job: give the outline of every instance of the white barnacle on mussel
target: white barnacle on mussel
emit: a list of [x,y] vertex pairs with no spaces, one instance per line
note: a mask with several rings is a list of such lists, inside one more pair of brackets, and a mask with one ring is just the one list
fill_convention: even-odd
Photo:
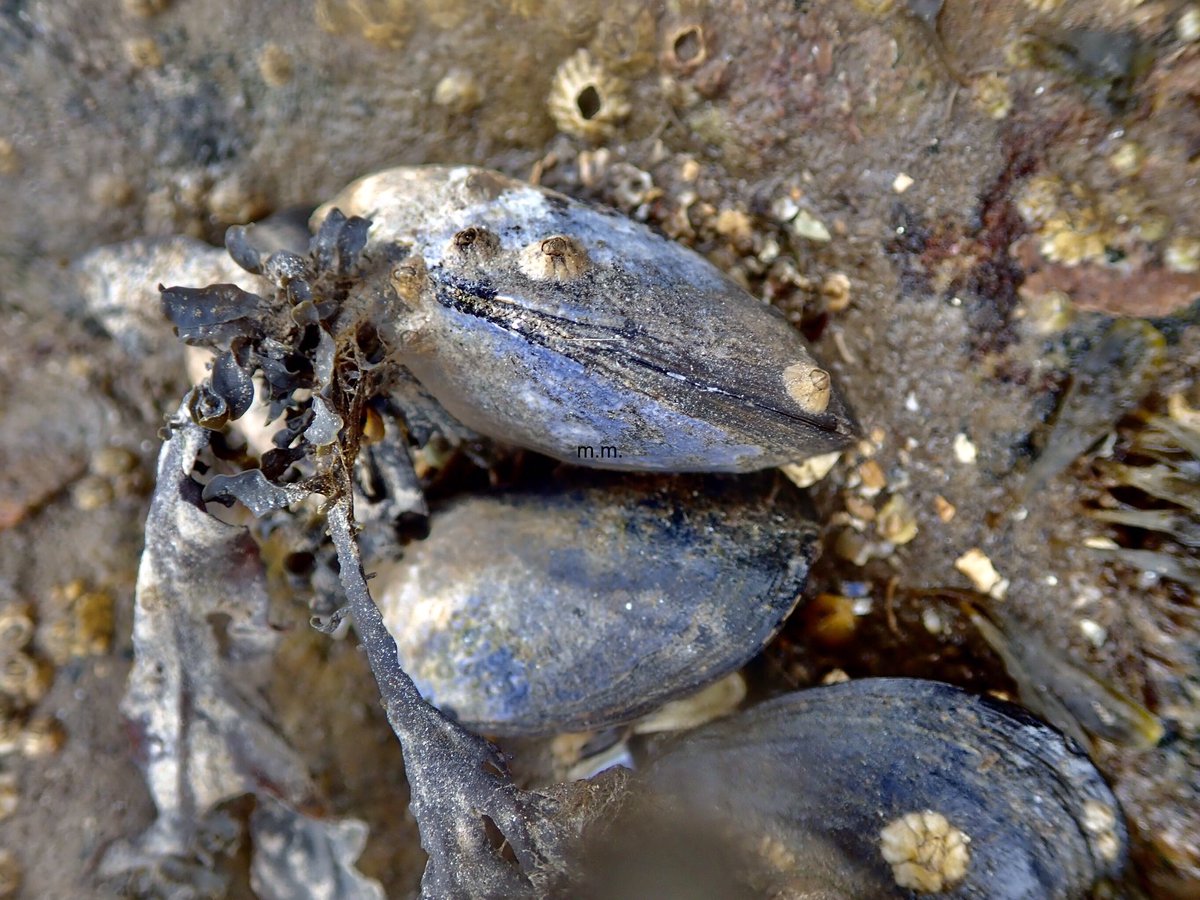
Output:
[[748,471],[790,463],[843,447],[856,433],[855,421],[827,374],[786,319],[750,295],[697,254],[621,216],[485,170],[466,167],[410,167],[385,171],[356,181],[313,216],[318,225],[333,211],[371,218],[367,253],[399,247],[426,266],[420,302],[412,302],[412,280],[405,280],[406,321],[396,324],[410,338],[394,348],[394,355],[453,416],[480,433],[570,462],[616,469],[674,471]]
[[[1081,898],[1121,871],[1127,840],[1115,798],[1087,757],[1066,738],[1017,707],[934,682],[903,679],[864,679],[781,696],[677,738],[640,773],[641,801],[629,807],[635,817],[651,810],[660,835],[665,823],[703,832],[724,852],[737,887],[721,896],[911,897],[916,894],[952,897],[1005,898]],[[646,854],[657,854],[663,845],[629,818],[606,832],[622,849],[619,857],[599,850],[607,868],[593,870],[597,896],[639,896],[646,885],[630,881]],[[683,872],[677,896],[709,896]],[[609,890],[619,882],[623,893]]]
[[432,513],[429,537],[406,548],[402,561],[379,568],[377,598],[406,670],[428,699],[473,729],[492,734],[541,734],[599,728],[627,721],[673,698],[697,690],[742,665],[769,640],[797,602],[815,552],[817,528],[805,517],[802,496],[772,476],[669,477],[582,473],[535,488],[459,498]]

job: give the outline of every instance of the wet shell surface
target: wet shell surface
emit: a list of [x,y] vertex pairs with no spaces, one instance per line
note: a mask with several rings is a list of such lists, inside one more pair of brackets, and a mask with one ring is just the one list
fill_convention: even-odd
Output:
[[513,735],[575,731],[623,722],[707,684],[744,664],[772,636],[799,598],[815,549],[816,529],[802,514],[803,497],[768,475],[747,479],[594,475],[536,490],[463,497],[433,514],[429,538],[406,548],[402,562],[379,568],[377,599],[404,666],[426,698],[480,733]]
[[[756,846],[762,837],[779,845],[774,859],[802,880],[812,846],[844,856],[845,879],[833,873],[824,889],[847,890],[854,896],[913,896],[909,893],[981,898],[1085,897],[1098,880],[1118,874],[1125,860],[1126,836],[1118,803],[1086,755],[1062,735],[1016,706],[971,695],[942,683],[904,679],[865,679],[786,695],[690,733],[655,761],[645,773],[648,785],[660,793],[683,800],[686,809],[720,813],[725,826],[746,833]],[[788,871],[775,873],[786,884]]]
[[755,299],[697,254],[616,213],[484,170],[467,167],[410,167],[385,171],[356,181],[314,215],[317,224],[333,209],[371,219],[367,255],[400,260],[381,291],[395,291],[405,310],[392,325],[397,357],[454,416],[480,433],[571,462],[604,468],[659,471],[749,471],[788,463],[843,447],[857,431],[848,408],[797,332],[775,310]]

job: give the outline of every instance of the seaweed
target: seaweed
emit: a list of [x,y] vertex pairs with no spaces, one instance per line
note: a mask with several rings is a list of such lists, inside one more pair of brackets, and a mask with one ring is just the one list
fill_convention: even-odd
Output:
[[[571,848],[589,823],[624,791],[623,777],[544,793],[518,789],[499,750],[426,703],[399,664],[396,646],[366,585],[354,504],[371,401],[407,376],[375,360],[378,336],[363,324],[378,320],[388,296],[356,290],[350,275],[365,266],[390,264],[390,253],[367,260],[363,252],[368,221],[329,214],[306,256],[278,250],[265,261],[240,228],[228,236],[235,260],[271,279],[276,289],[258,296],[231,285],[162,289],[163,305],[184,340],[220,353],[209,377],[190,392],[167,428],[138,584],[135,635],[137,662],[124,708],[145,748],[143,766],[161,816],[144,837],[107,855],[106,873],[163,872],[164,860],[186,860],[218,806],[246,792],[260,798],[250,829],[273,839],[257,843],[251,874],[267,896],[284,896],[297,878],[344,892],[336,895],[378,897],[378,886],[356,873],[351,862],[362,842],[359,823],[321,820],[310,815],[319,806],[303,766],[258,708],[239,692],[233,659],[266,662],[274,639],[265,623],[264,569],[249,533],[213,518],[205,503],[242,504],[258,517],[321,494],[347,606],[315,626],[327,632],[350,613],[377,682],[388,721],[401,744],[410,790],[410,804],[429,857],[421,892],[436,898],[543,895],[570,874]],[[226,473],[211,449],[213,435],[249,410],[255,375],[261,374],[263,400],[281,424],[260,468]],[[383,454],[383,486],[402,511],[421,507],[420,492],[406,491],[405,466]],[[283,840],[295,848],[302,869],[289,872],[272,850]],[[211,625],[216,611],[236,622],[222,639]],[[222,652],[229,640],[239,645],[234,653]]]

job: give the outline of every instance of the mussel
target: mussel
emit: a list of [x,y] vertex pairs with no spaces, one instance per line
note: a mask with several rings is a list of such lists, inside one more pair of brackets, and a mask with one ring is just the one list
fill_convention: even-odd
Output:
[[671,699],[697,689],[744,664],[774,634],[799,597],[816,549],[817,528],[805,517],[803,497],[767,473],[740,479],[717,476],[654,477],[584,473],[535,488],[460,498],[432,514],[429,538],[409,546],[401,562],[380,568],[376,596],[405,668],[427,698],[477,732],[502,735],[537,734],[597,728],[629,720]]
[[[764,896],[881,897],[921,894],[984,898],[1062,898],[1086,896],[1099,881],[1116,876],[1124,863],[1127,839],[1117,801],[1085,754],[1072,742],[1019,707],[935,682],[906,679],[864,679],[784,695],[685,735],[650,762],[641,774],[641,785],[660,807],[660,822],[683,822],[726,850],[745,869],[736,880]],[[625,890],[639,852],[625,845],[593,873],[594,893],[609,897],[616,882]],[[632,853],[620,873],[611,866]]]
[[461,422],[483,434],[569,462],[605,468],[650,471],[750,471],[792,462],[843,447],[858,430],[845,404],[794,328],[774,309],[758,301],[696,253],[620,215],[487,170],[430,166],[391,169],[356,181],[313,215],[316,224],[347,215],[371,218],[366,254],[395,261],[376,290],[394,293],[403,309],[389,325],[399,361]]

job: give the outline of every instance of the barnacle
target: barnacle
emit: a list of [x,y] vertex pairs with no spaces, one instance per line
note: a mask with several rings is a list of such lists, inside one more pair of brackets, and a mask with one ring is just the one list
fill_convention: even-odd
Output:
[[1004,119],[1012,109],[1012,100],[1007,80],[1001,76],[994,73],[988,73],[979,77],[973,84],[974,102],[988,117],[997,120]]
[[575,240],[565,235],[558,235],[535,241],[521,251],[519,264],[522,272],[532,279],[566,281],[577,277],[589,267],[589,260],[585,248]]
[[111,644],[114,626],[114,602],[111,594],[103,590],[89,590],[83,581],[75,580],[53,590],[50,607],[60,611],[58,617],[44,624],[39,630],[39,642],[54,663],[62,666],[72,659],[107,653]]
[[148,18],[164,11],[168,5],[168,0],[123,0],[122,6],[126,14],[137,17]]
[[665,65],[674,71],[685,74],[695,70],[707,59],[708,51],[704,28],[698,24],[692,23],[675,28],[669,32],[665,41],[662,54]]
[[14,897],[22,884],[22,867],[15,854],[7,849],[0,849],[0,898]]
[[450,249],[453,254],[465,260],[477,262],[483,262],[494,257],[499,250],[500,245],[499,238],[495,233],[483,227],[472,226],[458,232],[452,237]]
[[257,61],[260,74],[269,87],[281,87],[292,79],[294,72],[294,65],[290,54],[280,45],[273,43],[268,43],[262,48]]
[[0,137],[0,175],[13,175],[19,172],[21,168],[21,163],[20,158],[15,148],[10,140],[6,138]]
[[350,31],[357,31],[370,42],[386,48],[397,49],[403,45],[413,25],[413,16],[409,6],[409,0],[316,0],[315,15],[319,26],[329,33],[340,34]]
[[35,706],[45,695],[53,682],[54,670],[42,661],[24,652],[16,652],[8,655],[0,666],[0,691],[8,695],[24,706]]
[[0,608],[0,653],[13,653],[24,649],[30,642],[33,636],[35,626],[33,605],[23,602],[12,602]]
[[207,194],[206,201],[209,213],[219,222],[226,224],[244,223],[263,217],[269,210],[269,202],[261,192],[247,183],[245,177],[235,174],[221,179],[215,183]]
[[561,131],[589,141],[598,142],[612,135],[617,124],[628,116],[631,108],[625,96],[624,83],[607,72],[596,62],[588,51],[581,49],[560,65],[555,74],[548,100],[550,114]]
[[919,530],[915,513],[903,496],[894,493],[879,511],[876,521],[876,529],[881,538],[897,545],[907,544],[914,539]]
[[661,194],[660,190],[656,189],[651,174],[626,162],[618,162],[608,168],[604,175],[604,182],[611,186],[610,191],[613,201],[623,210],[633,210],[652,199],[657,194]]
[[433,96],[434,103],[458,115],[464,115],[471,112],[481,104],[483,97],[483,90],[478,81],[470,71],[460,68],[453,68],[438,81]]
[[157,42],[153,37],[140,36],[127,39],[123,45],[127,61],[136,69],[156,69],[162,67],[164,60]]
[[789,396],[804,410],[811,413],[823,413],[828,406],[831,395],[831,381],[828,373],[807,363],[797,363],[784,370],[783,375],[784,386]]
[[1180,235],[1175,237],[1167,244],[1163,254],[1167,267],[1173,271],[1188,274],[1200,272],[1200,238],[1188,235]]
[[409,305],[415,304],[428,281],[428,274],[424,259],[419,256],[412,256],[403,260],[391,271],[389,279],[391,285],[400,299],[405,303]]
[[58,720],[47,716],[32,718],[21,733],[20,748],[23,755],[27,758],[38,758],[59,753],[66,741],[66,732]]
[[920,812],[912,812],[892,821],[880,833],[880,852],[892,868],[898,886],[923,892],[939,892],[960,880],[966,873],[970,858],[969,847],[970,838],[954,826],[939,812],[927,810]]
[[8,819],[16,811],[19,801],[19,786],[15,772],[0,772],[0,820]]

